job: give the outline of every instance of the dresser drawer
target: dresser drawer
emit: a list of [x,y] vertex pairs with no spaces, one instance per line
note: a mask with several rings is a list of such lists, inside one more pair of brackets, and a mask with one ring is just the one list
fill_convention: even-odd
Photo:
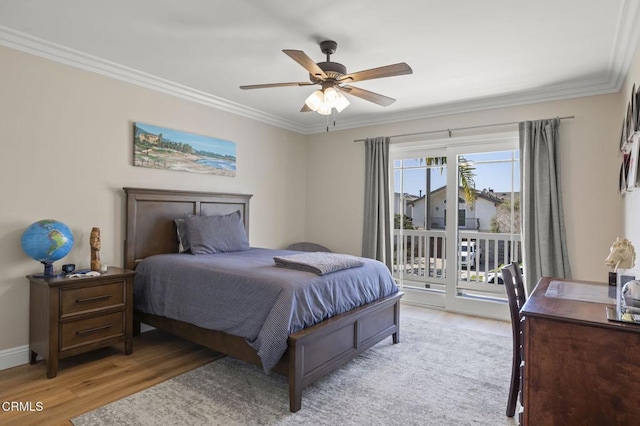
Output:
[[61,318],[66,315],[79,313],[102,308],[118,306],[124,306],[124,298],[125,282],[115,282],[104,284],[87,286],[75,288],[62,289],[60,298],[61,302]]
[[76,346],[125,335],[125,312],[122,311],[76,321],[65,322],[60,325],[60,351],[70,349]]

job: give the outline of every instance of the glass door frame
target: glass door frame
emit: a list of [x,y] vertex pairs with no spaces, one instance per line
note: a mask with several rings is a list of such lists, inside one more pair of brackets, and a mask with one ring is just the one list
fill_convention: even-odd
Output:
[[[476,153],[515,150],[519,150],[519,134],[515,132],[508,132],[430,140],[420,140],[401,143],[392,143],[390,149],[390,200],[394,200],[394,178],[393,165],[396,160],[433,157],[447,157],[446,171],[447,175],[446,198],[450,200],[457,200],[459,196],[458,191],[458,155]],[[446,212],[446,225],[445,229],[447,243],[445,247],[446,259],[446,288],[444,296],[444,306],[439,303],[430,303],[428,298],[404,289],[406,302],[442,307],[448,311],[499,319],[509,320],[509,313],[508,306],[505,302],[497,300],[474,298],[458,295],[457,285],[458,281],[458,208],[448,208]],[[390,211],[394,211],[391,204]]]
[[[446,150],[442,147],[437,147],[426,149],[420,146],[417,147],[401,145],[392,145],[390,152],[390,198],[393,204],[395,183],[394,162],[396,160],[432,157],[442,157],[446,156]],[[446,308],[445,293],[446,291],[423,288],[414,285],[402,288],[405,293],[403,301],[411,303],[427,305],[433,307],[442,308]],[[405,259],[404,245],[405,235],[409,234],[413,231],[406,231],[402,228],[398,234],[398,240],[402,240],[404,244],[397,244],[398,252],[393,254],[397,258]],[[430,287],[435,287],[442,288],[444,283],[444,279],[439,279],[431,280]],[[392,221],[394,213],[400,213],[401,217],[406,213],[404,209],[404,203],[400,202],[400,212],[396,212],[392,203],[390,210],[392,213]],[[404,274],[402,268],[398,273],[398,277],[403,284],[404,282]],[[413,281],[408,278],[407,282],[415,282],[420,285],[421,282]],[[428,237],[425,242],[425,246],[430,245]],[[425,210],[431,208],[425,204]],[[395,234],[393,222],[391,228]],[[430,262],[427,258],[426,263]],[[403,180],[404,176],[400,178]]]

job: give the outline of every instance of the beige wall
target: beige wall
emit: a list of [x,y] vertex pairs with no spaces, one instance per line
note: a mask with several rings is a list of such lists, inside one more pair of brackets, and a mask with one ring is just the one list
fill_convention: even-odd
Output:
[[[640,225],[639,221],[640,203],[640,188],[636,188],[634,191],[626,193],[622,198],[624,199],[624,232],[618,236],[629,238],[636,248],[636,269],[640,270]],[[621,92],[619,108],[617,110],[620,122],[626,113],[627,105],[630,99],[632,89],[634,84],[638,88],[640,84],[640,46],[636,51],[633,59],[624,85]]]
[[[381,136],[562,116],[576,116],[571,120],[563,120],[560,129],[561,176],[569,252],[574,278],[607,281],[607,270],[603,262],[612,240],[622,232],[622,201],[616,190],[619,166],[617,151],[620,126],[619,93],[563,101],[543,103],[432,118],[378,126],[317,134],[309,137],[307,154],[308,184],[306,236],[309,240],[321,243],[335,250],[355,254],[361,254],[364,172],[364,149],[362,143],[353,143],[354,139]],[[453,136],[463,136],[471,133],[457,132]],[[494,130],[507,131],[506,126]],[[441,139],[447,133],[436,135]]]
[[[0,350],[28,344],[28,284],[25,275],[42,271],[42,266],[26,256],[19,245],[23,229],[36,220],[52,218],[65,222],[74,232],[76,243],[70,254],[56,265],[58,269],[65,262],[88,268],[90,253],[88,241],[91,227],[100,227],[102,239],[101,257],[104,263],[122,266],[124,229],[124,186],[249,193],[254,194],[251,209],[251,245],[282,248],[292,242],[304,240],[305,227],[305,136],[191,102],[10,49],[0,47],[0,199],[2,203],[0,210]],[[136,120],[237,142],[237,176],[233,178],[132,167],[132,124]]]

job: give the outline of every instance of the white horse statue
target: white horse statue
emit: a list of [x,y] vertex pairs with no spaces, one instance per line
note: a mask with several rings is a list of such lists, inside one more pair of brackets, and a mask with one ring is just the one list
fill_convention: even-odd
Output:
[[627,269],[633,268],[636,256],[634,246],[629,239],[617,237],[610,249],[610,254],[605,260],[605,264],[617,271],[618,268]]

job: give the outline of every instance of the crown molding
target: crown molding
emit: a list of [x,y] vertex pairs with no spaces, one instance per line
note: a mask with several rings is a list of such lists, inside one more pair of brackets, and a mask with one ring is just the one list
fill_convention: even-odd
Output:
[[[552,88],[540,89],[518,93],[440,104],[422,108],[400,111],[392,113],[381,113],[375,116],[363,119],[343,120],[337,120],[335,130],[345,130],[349,129],[431,118],[441,116],[459,114],[546,102],[557,101],[618,92],[621,88],[609,82],[600,83],[594,82],[579,86],[571,85],[556,86]],[[307,134],[326,132],[326,125],[307,128]]]
[[[634,25],[640,18],[640,2],[625,0],[621,8],[612,48],[612,54],[606,75],[601,79],[578,83],[572,82],[551,87],[538,88],[527,91],[471,100],[434,105],[422,108],[381,113],[363,118],[338,120],[335,130],[349,129],[414,120],[536,103],[562,100],[617,92],[621,89],[627,74],[640,37],[640,25]],[[307,126],[252,108],[146,73],[2,26],[0,26],[0,44],[5,46],[143,87],[161,92],[288,130],[303,134],[321,133],[326,131],[326,125],[315,124]]]
[[612,55],[609,67],[609,73],[608,80],[618,91],[621,89],[626,77],[640,38],[640,26],[636,25],[640,17],[640,2],[629,0],[625,0],[621,8],[612,49]]
[[306,129],[296,123],[204,92],[131,68],[70,48],[8,28],[0,25],[0,45],[11,48],[75,67],[107,76],[122,81],[171,95],[268,124],[300,133],[305,133]]

